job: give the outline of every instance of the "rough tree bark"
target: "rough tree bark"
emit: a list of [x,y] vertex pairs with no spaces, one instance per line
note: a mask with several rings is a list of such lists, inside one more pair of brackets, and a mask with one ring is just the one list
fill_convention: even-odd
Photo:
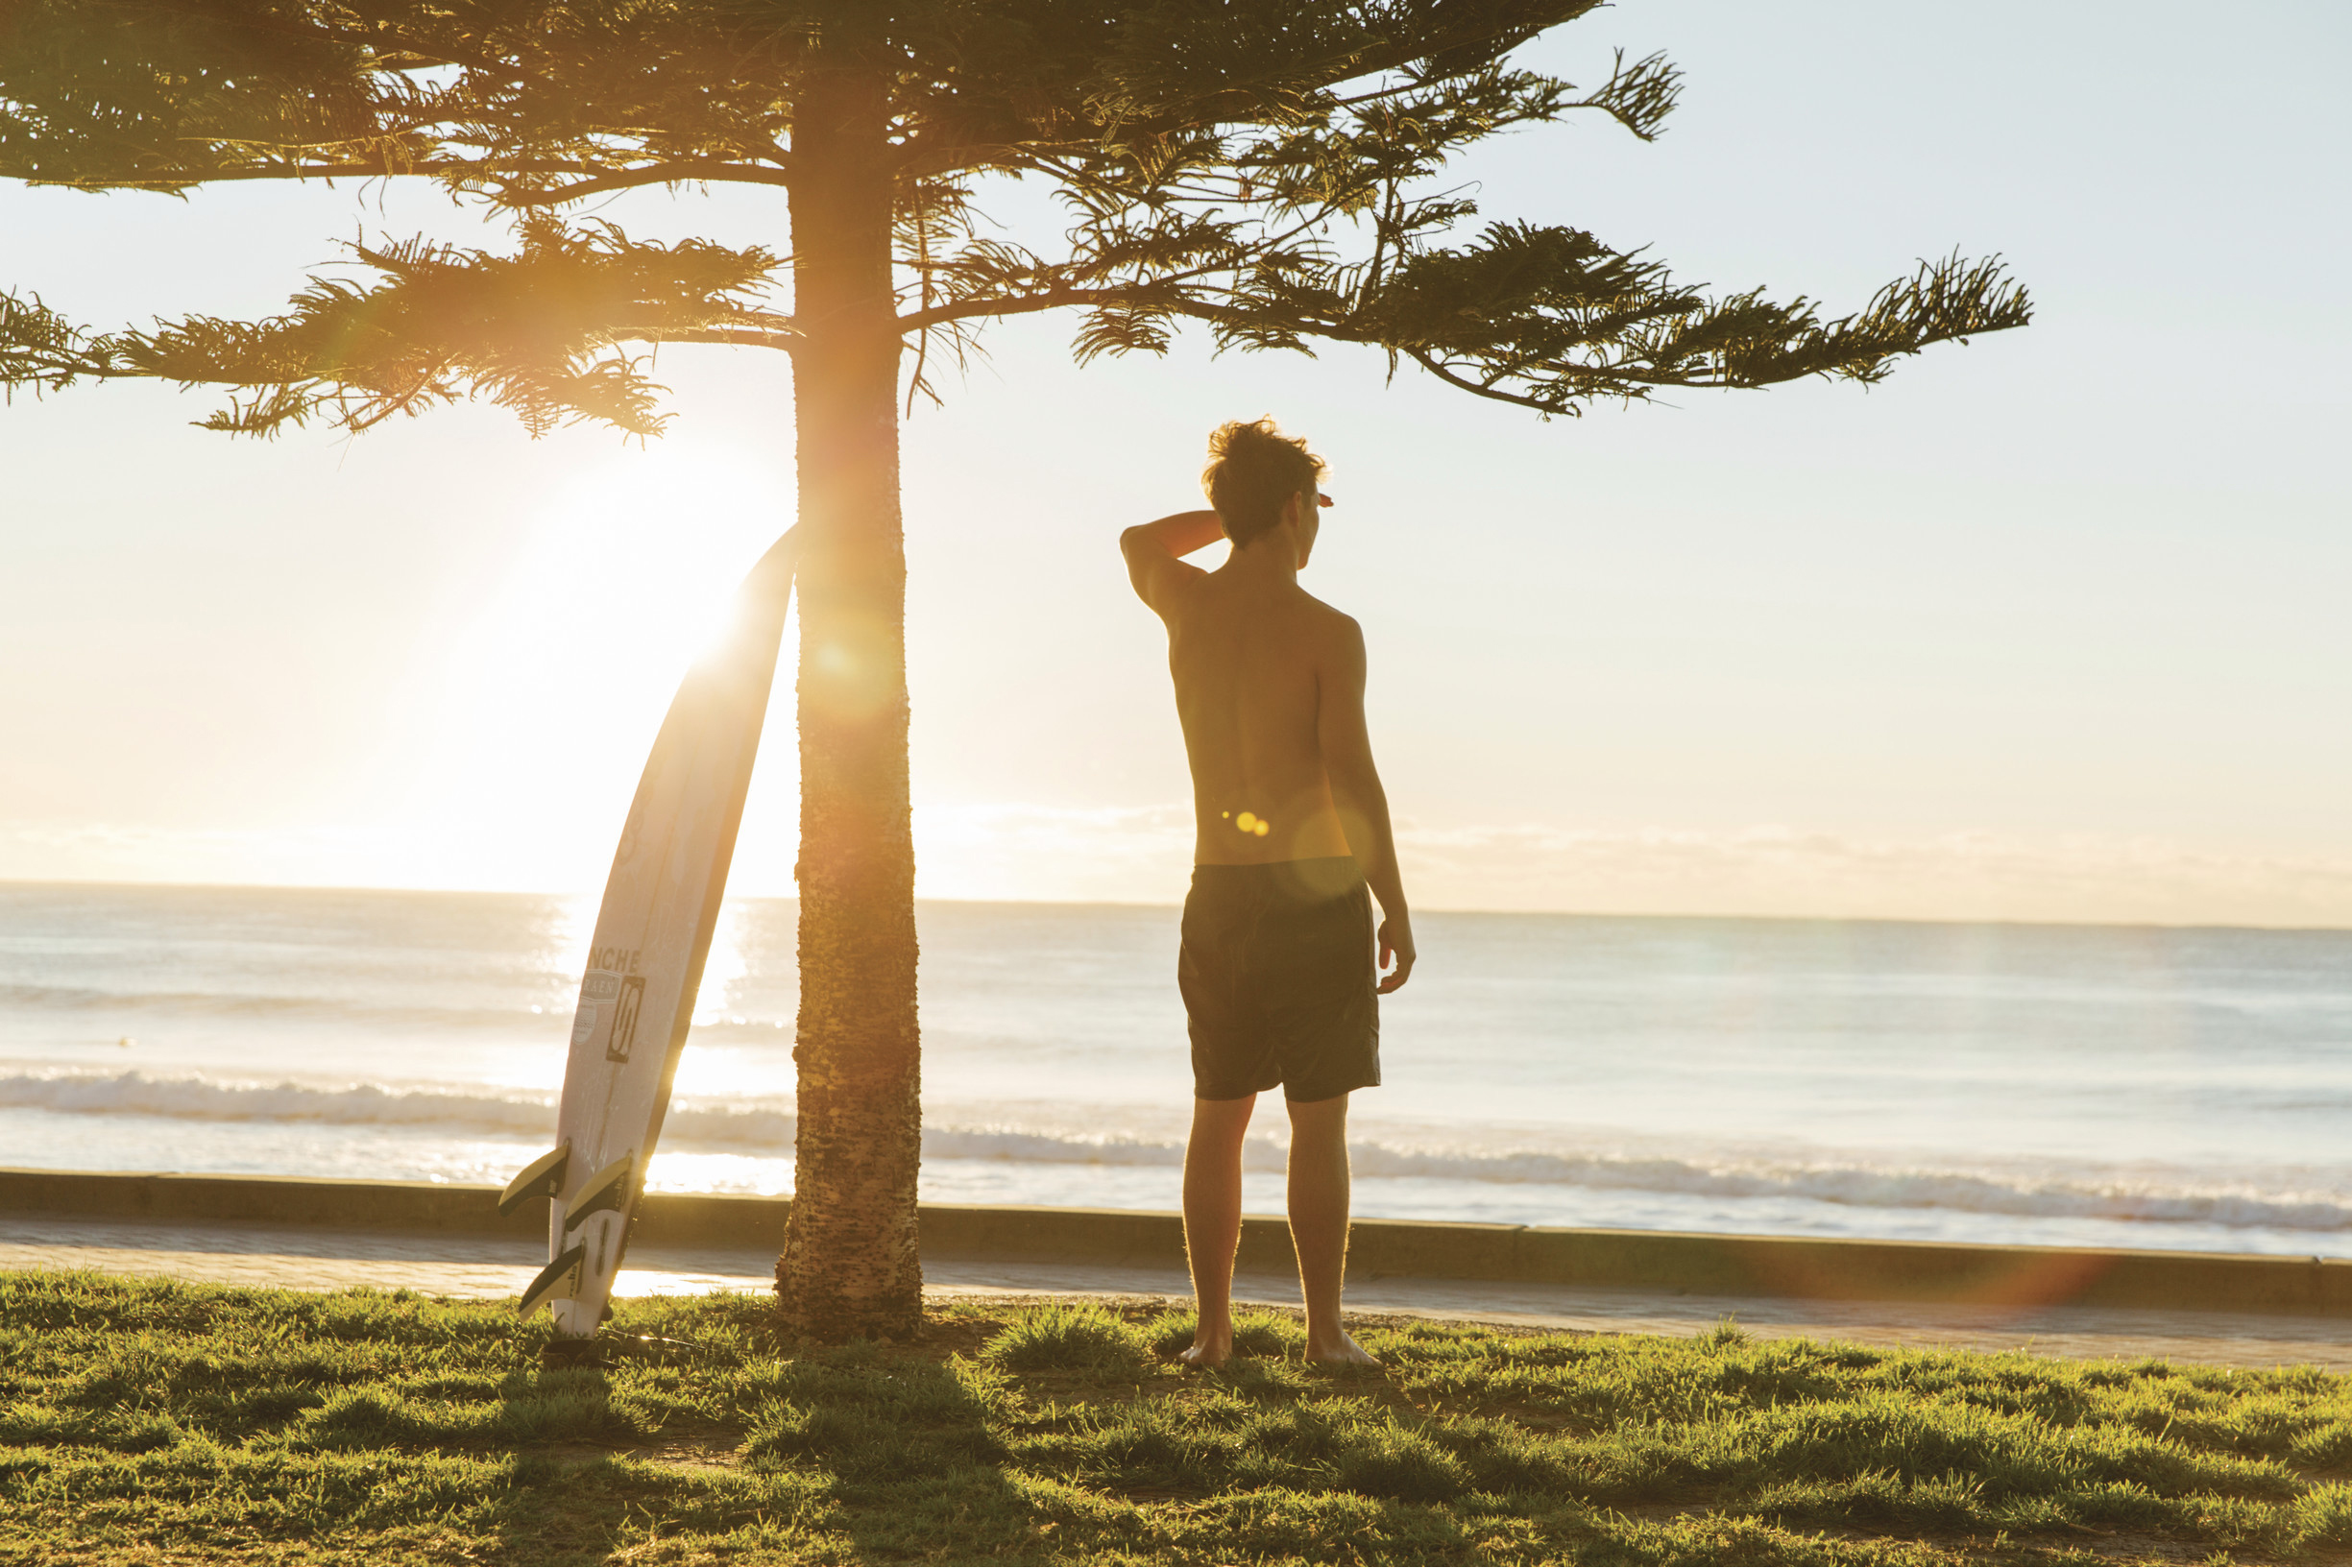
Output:
[[909,1334],[921,1320],[915,1201],[920,1132],[916,962],[904,640],[905,558],[899,497],[897,392],[900,342],[891,289],[892,176],[888,163],[886,82],[842,48],[839,67],[817,74],[795,109],[790,213],[794,260],[795,412],[801,524],[799,706],[802,776],[796,1194],[777,1272],[782,1310],[801,1330],[828,1339],[863,1331]]

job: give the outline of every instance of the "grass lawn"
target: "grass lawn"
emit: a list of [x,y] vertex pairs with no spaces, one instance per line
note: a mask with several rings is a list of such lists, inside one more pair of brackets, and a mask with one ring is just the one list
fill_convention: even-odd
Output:
[[2352,1559],[2352,1382],[2312,1370],[2254,1371],[1751,1340],[1731,1327],[1700,1339],[1531,1334],[1409,1323],[1356,1331],[1386,1370],[1337,1374],[1303,1365],[1293,1322],[1255,1318],[1225,1374],[1185,1373],[1168,1359],[1191,1335],[1184,1315],[1053,1302],[966,1306],[934,1315],[919,1344],[814,1347],[780,1336],[762,1298],[649,1299],[623,1304],[616,1329],[677,1340],[604,1369],[541,1372],[546,1318],[518,1324],[509,1304],[449,1303],[408,1293],[265,1291],[77,1274],[0,1274],[0,1560],[31,1561],[846,1562],[2056,1562]]

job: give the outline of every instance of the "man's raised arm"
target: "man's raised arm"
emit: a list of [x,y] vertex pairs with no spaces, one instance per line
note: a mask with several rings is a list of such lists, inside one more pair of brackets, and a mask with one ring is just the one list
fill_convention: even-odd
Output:
[[1120,542],[1132,585],[1141,598],[1155,611],[1161,610],[1165,595],[1176,582],[1202,574],[1180,559],[1225,537],[1218,514],[1211,509],[1181,513],[1124,530]]
[[1414,966],[1416,953],[1385,792],[1373,761],[1364,707],[1367,663],[1361,629],[1352,619],[1342,615],[1327,657],[1319,673],[1318,742],[1343,830],[1383,914],[1378,931],[1379,968],[1395,967],[1377,986],[1385,995],[1404,985]]

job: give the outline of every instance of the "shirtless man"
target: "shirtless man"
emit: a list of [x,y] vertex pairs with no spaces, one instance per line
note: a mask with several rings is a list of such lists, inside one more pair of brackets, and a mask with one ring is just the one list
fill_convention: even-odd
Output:
[[[1200,1321],[1187,1363],[1214,1367],[1231,1355],[1231,1278],[1240,1231],[1242,1145],[1257,1093],[1282,1086],[1292,1127],[1287,1203],[1307,1315],[1310,1360],[1371,1364],[1339,1318],[1350,1197],[1345,1124],[1350,1091],[1379,1084],[1376,997],[1405,984],[1416,955],[1384,793],[1373,763],[1363,707],[1367,657],[1357,622],[1299,589],[1319,530],[1321,460],[1265,422],[1226,423],[1213,435],[1203,484],[1214,510],[1183,513],[1126,530],[1120,543],[1135,591],[1167,625],[1175,690],[1196,794],[1196,867],[1183,916],[1179,981],[1188,1013],[1197,1102],[1183,1172],[1184,1229]],[[1234,543],[1227,562],[1211,573],[1180,559],[1223,538]],[[1381,909],[1375,965],[1371,897]]]

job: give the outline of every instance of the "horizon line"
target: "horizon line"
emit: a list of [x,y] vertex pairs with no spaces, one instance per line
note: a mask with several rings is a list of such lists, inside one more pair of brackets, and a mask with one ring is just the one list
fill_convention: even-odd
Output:
[[[2352,925],[2267,924],[2216,921],[2106,921],[1896,915],[1770,914],[1750,912],[1582,909],[1502,909],[1429,905],[1416,906],[1415,913],[1520,918],[1668,921],[1728,921],[1819,925],[1892,925],[1980,928],[2010,927],[2060,929],[2352,933]],[[327,883],[227,882],[118,879],[30,879],[0,877],[0,888],[101,888],[259,893],[360,893],[432,897],[581,898],[594,896],[587,889],[473,888]],[[1019,907],[1180,909],[1181,902],[918,896],[915,904]],[[798,902],[798,894],[729,893],[726,901]]]

